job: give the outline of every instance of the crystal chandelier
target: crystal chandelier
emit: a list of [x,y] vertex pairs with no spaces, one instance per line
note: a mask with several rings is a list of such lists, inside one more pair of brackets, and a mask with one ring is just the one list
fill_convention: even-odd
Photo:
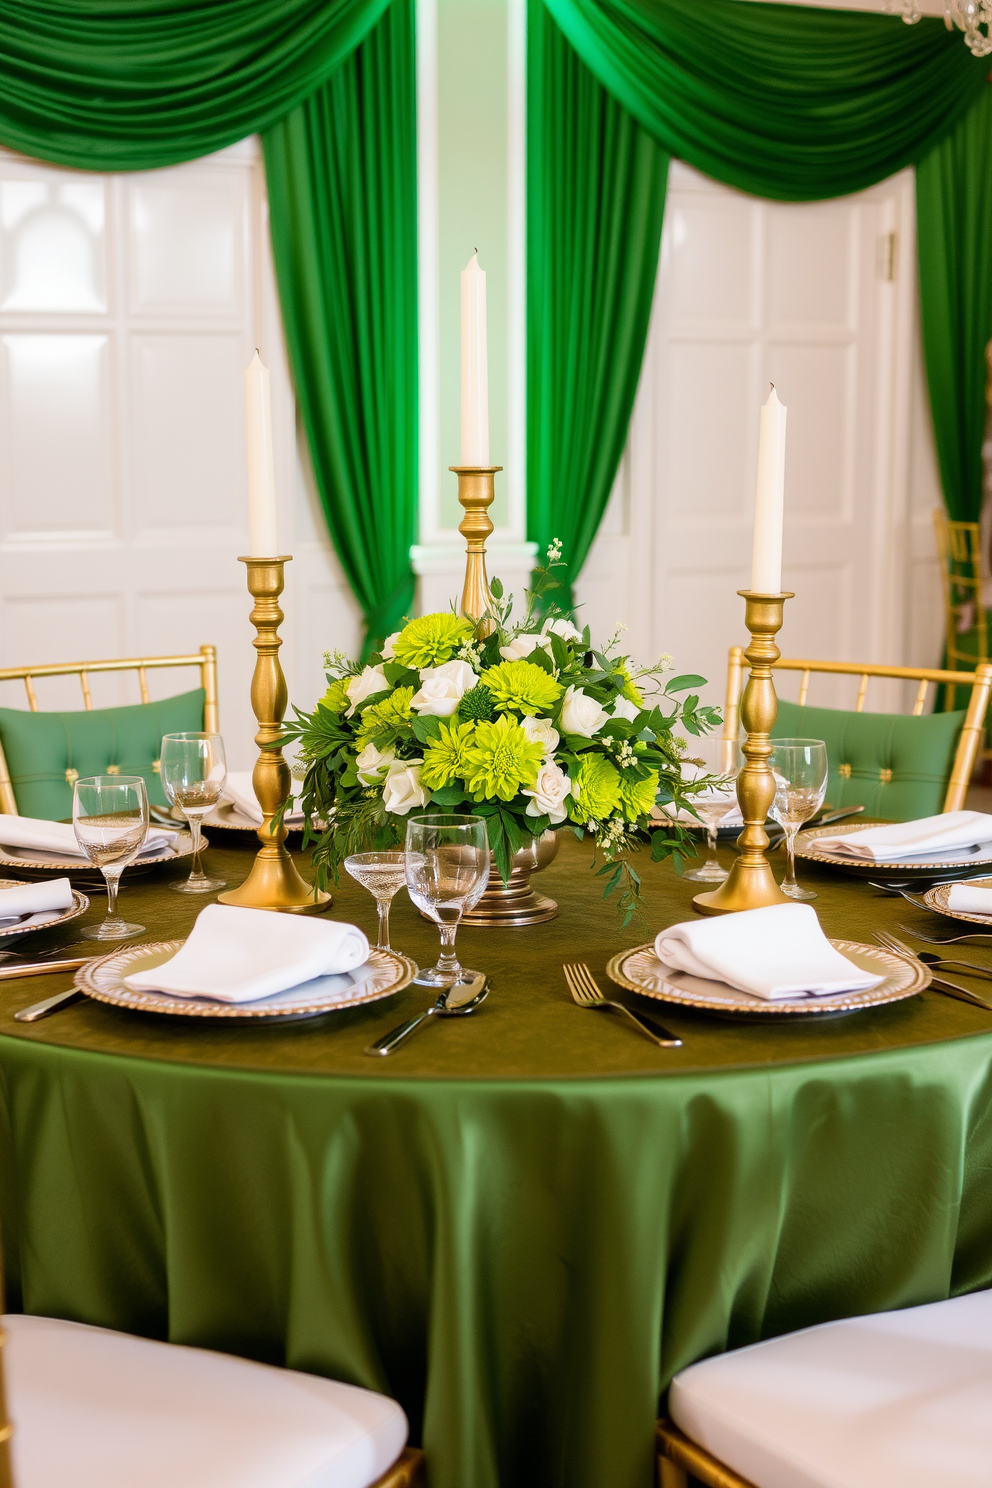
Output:
[[[945,26],[950,31],[955,25],[963,32],[966,44],[975,56],[982,57],[992,54],[992,0],[945,0],[944,13]],[[885,8],[891,13],[899,13],[906,24],[913,25],[922,18],[915,0],[889,0]]]

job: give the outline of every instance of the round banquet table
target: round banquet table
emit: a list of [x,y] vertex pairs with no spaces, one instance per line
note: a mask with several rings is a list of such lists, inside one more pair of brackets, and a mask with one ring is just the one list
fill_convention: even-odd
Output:
[[[12,1013],[67,984],[55,976],[0,982],[3,1219],[10,1306],[280,1363],[387,1392],[401,1402],[427,1455],[433,1488],[649,1488],[658,1399],[674,1372],[702,1356],[835,1317],[923,1303],[992,1284],[992,1014],[929,991],[897,1004],[820,1022],[743,1024],[653,1005],[685,1041],[681,1050],[659,1050],[617,1016],[574,1007],[560,971],[563,960],[585,960],[603,982],[607,957],[630,940],[589,867],[589,850],[570,839],[538,882],[562,907],[556,921],[522,930],[462,930],[458,945],[465,963],[490,972],[493,991],[475,1016],[434,1022],[390,1059],[365,1058],[365,1046],[426,1002],[423,989],[307,1022],[248,1027],[139,1015],[85,1000],[38,1024],[15,1024]],[[827,933],[869,941],[874,926],[934,917],[847,878],[803,866]],[[169,871],[123,888],[122,909],[155,940],[185,934],[202,903],[168,891]],[[644,862],[645,903],[651,931],[689,915],[693,885]],[[438,939],[402,894],[394,903],[393,942],[426,964]],[[374,901],[344,876],[331,913],[374,929]],[[250,847],[213,844],[208,861],[232,884],[247,874]],[[72,924],[27,943],[36,947],[76,938]]]

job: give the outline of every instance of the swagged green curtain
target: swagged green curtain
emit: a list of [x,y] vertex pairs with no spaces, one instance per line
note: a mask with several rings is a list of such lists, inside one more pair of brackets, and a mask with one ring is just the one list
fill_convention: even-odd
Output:
[[[989,64],[971,56],[959,34],[927,19],[910,29],[896,17],[726,0],[710,0],[703,9],[677,0],[532,0],[529,37],[528,232],[528,534],[543,548],[555,535],[564,537],[570,583],[580,570],[609,496],[629,422],[649,319],[667,155],[675,154],[709,176],[748,193],[781,200],[818,200],[862,189],[921,159],[962,120],[983,90]],[[623,133],[616,112],[628,115],[622,159],[614,152],[610,166],[618,180],[628,179],[653,141],[659,206],[652,213],[587,167],[588,135],[597,126],[601,140]],[[622,242],[623,252],[596,258],[601,274],[612,273],[613,283],[586,283],[592,250],[590,225],[598,206],[613,211],[611,222],[596,221],[596,243]],[[972,303],[965,297],[957,314],[968,315]]]
[[415,536],[417,474],[415,76],[413,0],[169,0],[6,0],[0,7],[0,142],[30,156],[64,166],[101,171],[127,171],[167,166],[210,153],[257,131],[262,132],[271,199],[271,224],[292,369],[327,525],[372,637],[393,628],[413,598],[409,551]]

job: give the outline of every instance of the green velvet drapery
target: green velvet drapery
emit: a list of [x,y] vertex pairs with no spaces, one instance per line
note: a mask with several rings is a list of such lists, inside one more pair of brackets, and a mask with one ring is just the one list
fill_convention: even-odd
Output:
[[0,9],[0,142],[33,157],[76,168],[120,172],[169,165],[214,151],[257,130],[263,133],[270,188],[272,230],[293,375],[310,443],[313,468],[333,541],[372,635],[385,633],[405,611],[414,590],[408,550],[415,537],[417,459],[415,61],[411,0],[198,0],[8,0]]
[[[601,274],[613,272],[614,284],[597,283],[594,301],[586,284],[592,194],[603,186],[586,172],[582,111],[595,118],[613,101],[643,130],[659,147],[732,187],[779,200],[814,200],[854,192],[922,159],[963,120],[982,93],[989,64],[971,56],[960,37],[932,19],[909,29],[894,17],[725,0],[712,0],[702,11],[679,0],[543,0],[533,10],[530,39],[528,272],[529,276],[529,535],[542,547],[555,536],[576,533],[578,541],[565,552],[569,581],[577,576],[607,501],[629,422],[650,311],[651,251],[657,240],[656,218],[619,191],[604,202],[614,220],[596,222],[597,241],[624,241],[624,257],[600,262]],[[543,287],[554,274],[559,317],[551,331]],[[975,308],[966,294],[957,307],[954,325],[961,328]],[[582,424],[569,416],[578,400],[585,399]]]

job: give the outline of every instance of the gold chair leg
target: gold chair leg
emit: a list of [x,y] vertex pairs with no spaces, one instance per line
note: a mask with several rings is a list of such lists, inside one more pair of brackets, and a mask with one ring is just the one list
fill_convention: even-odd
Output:
[[660,1420],[656,1427],[657,1456],[661,1488],[686,1488],[688,1473],[708,1488],[756,1488],[751,1482],[741,1477],[681,1432],[670,1420]]
[[688,1475],[686,1470],[680,1465],[662,1456],[659,1460],[660,1478],[660,1488],[688,1488]]
[[372,1485],[372,1488],[427,1488],[425,1460],[423,1452],[417,1449],[406,1448],[398,1459],[386,1473]]

